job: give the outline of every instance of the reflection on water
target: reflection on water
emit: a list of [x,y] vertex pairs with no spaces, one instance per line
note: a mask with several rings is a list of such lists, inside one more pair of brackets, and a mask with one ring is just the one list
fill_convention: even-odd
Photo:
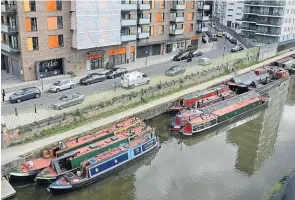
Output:
[[250,176],[257,170],[262,166],[269,156],[273,153],[277,136],[279,124],[283,110],[284,105],[286,100],[286,95],[288,91],[288,83],[285,83],[280,86],[269,92],[270,101],[267,110],[261,113],[258,118],[240,126],[229,130],[227,136],[227,141],[234,144],[238,146],[238,152],[235,165],[236,169]]
[[167,128],[171,117],[167,114],[156,117],[148,122],[158,127],[162,143],[162,147],[157,154],[152,155],[145,159],[104,180],[72,193],[57,196],[53,196],[46,193],[45,187],[38,187],[31,185],[16,189],[18,200],[52,200],[69,199],[73,200],[88,199],[95,199],[111,200],[115,199],[130,200],[174,200],[217,199],[227,200],[236,199],[241,200],[260,199],[264,191],[278,180],[291,168],[295,167],[294,153],[295,149],[295,116],[295,79],[293,79],[289,87],[283,85],[272,90],[269,95],[271,99],[268,108],[244,119],[216,130],[189,138],[185,138],[169,133]]

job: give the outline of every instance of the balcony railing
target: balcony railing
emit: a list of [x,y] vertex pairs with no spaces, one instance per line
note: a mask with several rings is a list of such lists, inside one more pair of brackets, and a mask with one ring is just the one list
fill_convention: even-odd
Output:
[[184,22],[184,17],[173,17],[170,21],[170,22],[179,23]]
[[7,4],[5,5],[1,5],[1,12],[4,13],[8,13],[15,14],[17,12],[17,8],[16,5],[11,4]]
[[132,19],[126,19],[128,20],[122,19],[121,22],[121,26],[124,26],[122,27],[127,26],[133,26],[137,25],[135,18],[134,20]]
[[251,15],[267,16],[270,17],[283,17],[284,13],[283,11],[272,12],[268,11],[254,10],[246,10],[245,9],[244,14]]
[[243,26],[242,24],[241,29],[248,31],[255,31],[256,30],[256,26],[245,26],[247,25]]
[[139,18],[138,20],[138,24],[141,25],[146,25],[150,24],[150,19],[148,18]]
[[197,27],[197,28],[196,32],[199,33],[204,32],[208,32],[208,27],[204,27],[200,28],[202,27]]
[[256,6],[271,7],[284,7],[285,5],[285,1],[261,1],[257,0],[259,1],[246,1],[245,0],[244,5]]
[[276,30],[261,30],[257,29],[255,32],[257,33],[255,34],[264,35],[275,36],[279,36],[280,35],[280,31]]
[[128,4],[122,3],[121,6],[121,11],[125,12],[136,11],[137,9],[137,4]]
[[121,42],[125,42],[134,41],[137,39],[137,35],[135,34],[132,34],[128,35],[121,35]]
[[197,16],[197,21],[209,21],[209,16]]
[[186,7],[182,4],[173,4],[171,8],[173,10],[184,10],[185,8]]
[[150,4],[148,3],[140,4],[139,2],[138,6],[138,10],[142,11],[146,11],[150,10]]
[[149,37],[149,32],[141,32],[143,33],[138,33],[137,38],[140,39],[148,39]]
[[1,43],[1,50],[3,50],[7,52],[16,53],[20,52],[20,50],[19,46],[15,45],[13,45],[5,43]]
[[18,32],[17,26],[15,25],[2,24],[1,27],[1,31],[9,34],[13,34]]
[[183,29],[172,29],[174,30],[170,30],[169,34],[172,35],[182,35],[184,33]]

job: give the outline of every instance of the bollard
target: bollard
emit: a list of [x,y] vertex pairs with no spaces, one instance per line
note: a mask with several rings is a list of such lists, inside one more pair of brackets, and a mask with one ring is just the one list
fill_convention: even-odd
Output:
[[36,103],[34,106],[34,112],[37,113]]
[[15,106],[15,116],[18,116],[17,108]]
[[2,99],[4,103],[5,100],[5,92],[3,88],[2,93]]

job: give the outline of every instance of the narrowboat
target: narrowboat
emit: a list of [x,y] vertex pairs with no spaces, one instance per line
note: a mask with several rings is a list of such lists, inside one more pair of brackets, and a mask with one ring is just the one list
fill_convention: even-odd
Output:
[[204,99],[197,101],[195,105],[195,108],[191,109],[187,109],[179,112],[179,114],[178,114],[171,119],[170,126],[170,130],[174,131],[178,131],[186,124],[188,120],[198,116],[202,113],[202,112],[198,110],[217,103],[230,98],[234,97],[236,95],[233,91],[227,90],[229,91],[225,91],[217,95]]
[[53,159],[60,157],[70,152],[80,148],[105,139],[114,136],[116,132],[126,130],[138,126],[142,123],[140,119],[134,118],[130,118],[115,125],[109,128],[97,131],[92,134],[85,135],[81,137],[70,140],[66,142],[61,142],[56,146],[42,152],[42,157],[34,159],[24,162],[18,166],[16,170],[11,172],[10,173],[7,178],[11,181],[32,181],[39,172],[43,169],[49,166]]
[[185,126],[181,129],[181,133],[186,136],[196,134],[206,130],[210,129],[233,119],[241,116],[252,111],[267,105],[268,103],[268,99],[259,95],[256,91],[251,91],[246,93],[245,93],[227,100],[211,106],[202,109],[203,113],[196,117],[188,121]]
[[220,86],[213,87],[205,90],[190,94],[185,96],[179,103],[179,105],[172,106],[169,110],[168,112],[173,113],[178,112],[188,107],[190,107],[194,106],[196,102],[200,100],[209,98],[209,97],[218,95],[219,94],[224,92],[229,91],[229,89],[228,87],[224,85],[220,85]]
[[54,182],[48,186],[47,191],[51,193],[69,192],[86,186],[99,180],[123,168],[137,160],[142,158],[156,151],[160,146],[159,140],[157,136],[153,132],[147,135],[136,138],[128,143],[119,147],[114,148],[104,153],[97,155],[86,160],[81,163],[80,168],[74,171],[67,173]]
[[280,68],[268,66],[265,67],[256,69],[256,70],[237,76],[231,79],[228,83],[229,88],[234,91],[238,94],[242,94],[249,91],[254,90],[258,91],[259,92],[266,92],[270,89],[279,84],[287,80],[289,76],[289,74],[288,70],[281,68]]
[[105,139],[76,150],[68,153],[58,158],[52,160],[51,164],[40,172],[36,177],[34,182],[41,183],[46,183],[51,182],[55,180],[64,174],[77,169],[83,161],[92,157],[98,154],[108,151],[108,150],[119,146],[126,143],[130,140],[143,134],[152,132],[152,128],[147,126],[141,126],[133,128],[128,131],[118,133],[114,136]]

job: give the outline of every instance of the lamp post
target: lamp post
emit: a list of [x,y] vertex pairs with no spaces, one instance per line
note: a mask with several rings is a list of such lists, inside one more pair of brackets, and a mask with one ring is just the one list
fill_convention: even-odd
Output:
[[145,65],[147,65],[147,61],[148,51],[147,41],[148,43],[148,36],[146,39],[146,50],[145,55],[146,53]]

